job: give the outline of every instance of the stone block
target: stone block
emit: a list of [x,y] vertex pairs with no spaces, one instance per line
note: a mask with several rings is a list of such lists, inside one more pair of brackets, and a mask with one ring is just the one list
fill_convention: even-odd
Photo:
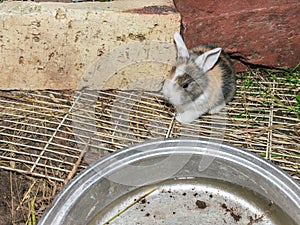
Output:
[[4,90],[17,89],[76,89],[80,88],[109,89],[115,88],[122,89],[134,89],[157,90],[168,71],[175,56],[175,48],[173,44],[173,33],[180,30],[180,16],[177,12],[171,0],[153,0],[149,1],[131,0],[122,1],[79,3],[55,3],[45,2],[41,3],[27,2],[7,2],[1,3],[0,14],[0,89]]

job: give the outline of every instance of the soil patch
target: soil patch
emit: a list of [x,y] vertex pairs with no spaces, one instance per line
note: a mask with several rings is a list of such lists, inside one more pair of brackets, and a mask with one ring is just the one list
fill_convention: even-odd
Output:
[[20,174],[15,172],[7,171],[0,169],[0,213],[0,217],[1,225],[9,225],[16,224],[20,225],[31,224],[36,224],[41,217],[44,211],[50,206],[53,199],[58,192],[62,188],[59,184],[49,181],[45,179],[37,179]]

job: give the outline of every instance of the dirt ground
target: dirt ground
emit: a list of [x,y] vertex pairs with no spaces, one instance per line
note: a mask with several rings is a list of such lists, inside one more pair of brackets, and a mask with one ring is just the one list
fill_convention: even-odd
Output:
[[57,186],[60,184],[50,182],[45,179],[38,179],[22,175],[15,172],[7,171],[0,169],[0,194],[0,220],[1,225],[32,225],[37,224],[38,219],[42,216],[43,212],[48,208],[56,194],[61,190],[61,186]]
[[9,176],[9,172],[2,170],[0,170],[0,177],[1,175],[0,184],[0,191],[1,195],[0,196],[0,220],[3,225],[8,225],[12,224],[11,219],[10,205],[11,201],[10,184]]

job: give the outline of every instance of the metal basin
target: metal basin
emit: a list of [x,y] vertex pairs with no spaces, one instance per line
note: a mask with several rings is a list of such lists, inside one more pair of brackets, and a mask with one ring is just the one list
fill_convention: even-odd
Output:
[[51,209],[47,211],[38,224],[45,225],[53,224],[57,225],[80,224],[96,225],[101,224],[244,224],[299,224],[300,218],[300,187],[290,176],[267,161],[247,151],[221,143],[211,142],[200,139],[166,139],[147,142],[122,150],[102,159],[87,169],[73,180],[61,193],[55,200]]

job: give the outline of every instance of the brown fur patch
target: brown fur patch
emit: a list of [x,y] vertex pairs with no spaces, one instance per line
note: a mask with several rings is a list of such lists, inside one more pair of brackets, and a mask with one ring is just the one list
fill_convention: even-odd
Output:
[[213,49],[214,47],[206,45],[203,45],[196,47],[191,50],[193,52],[199,55],[203,54],[203,53]]
[[175,72],[176,68],[177,67],[173,66],[170,72],[167,76],[167,79],[173,79],[175,75]]
[[186,74],[184,74],[181,76],[177,77],[176,82],[177,80],[177,82],[180,86],[187,82],[191,82],[189,81],[193,80],[191,76],[185,73]]
[[215,88],[221,89],[221,88],[223,84],[223,79],[222,75],[223,76],[221,67],[218,64],[214,66],[211,70],[207,72],[207,76],[210,81],[209,84],[210,84]]
[[[220,102],[218,101],[222,100],[220,95],[216,90],[218,90],[222,91],[223,96],[222,97],[225,102],[227,102],[231,100],[235,92],[235,72],[234,67],[229,56],[228,57],[227,53],[222,50],[222,53],[220,54],[220,58],[217,63],[211,70],[207,72],[207,77],[209,80],[207,89],[208,88],[212,94],[210,97],[210,101],[215,101]],[[210,45],[201,45],[191,50],[192,53],[199,55],[216,47],[218,46]]]

